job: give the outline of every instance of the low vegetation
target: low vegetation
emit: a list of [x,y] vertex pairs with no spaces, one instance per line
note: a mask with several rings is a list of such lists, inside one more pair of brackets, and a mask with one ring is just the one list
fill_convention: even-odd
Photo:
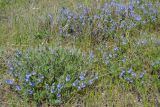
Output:
[[0,33],[0,70],[1,74],[0,79],[0,105],[9,107],[16,106],[35,106],[39,107],[56,106],[66,107],[70,106],[83,107],[135,107],[160,107],[160,47],[160,1],[132,0],[95,0],[97,1],[89,0],[65,0],[61,1],[53,0],[49,1],[41,0],[0,0]]

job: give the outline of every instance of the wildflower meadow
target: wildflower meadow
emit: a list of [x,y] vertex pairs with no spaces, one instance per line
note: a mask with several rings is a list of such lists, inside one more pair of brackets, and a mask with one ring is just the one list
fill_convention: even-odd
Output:
[[0,107],[160,107],[160,0],[0,0],[0,83]]

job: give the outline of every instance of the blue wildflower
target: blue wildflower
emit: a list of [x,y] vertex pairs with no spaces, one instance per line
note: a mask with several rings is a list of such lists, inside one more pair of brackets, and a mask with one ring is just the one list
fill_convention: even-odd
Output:
[[34,87],[35,85],[35,83],[34,82],[30,82],[30,86]]
[[67,75],[66,78],[66,82],[70,81],[70,75]]
[[80,80],[75,80],[77,81],[74,81],[72,85],[75,87],[78,85],[79,81]]
[[31,74],[29,73],[27,73],[26,76],[26,78],[30,78]]
[[136,14],[135,18],[137,21],[141,21],[142,20],[141,16],[137,15]]
[[63,86],[60,84],[58,84],[57,87],[59,89]]
[[122,60],[123,64],[124,63],[126,59],[124,57]]
[[82,17],[84,16],[79,16],[80,22],[82,23],[84,18]]
[[120,74],[120,77],[123,77],[125,74],[125,70],[122,70]]
[[90,9],[88,8],[84,8],[83,13],[84,11],[84,15],[87,15],[90,11]]
[[81,79],[79,80],[84,80],[85,78],[85,74],[83,73],[81,73],[79,77]]
[[58,84],[57,87],[58,92],[60,92],[63,86],[61,85],[63,84]]
[[95,19],[100,19],[100,16],[98,15],[94,15],[94,19],[97,20]]
[[126,7],[121,5],[119,6],[120,10],[124,11],[125,9],[126,11]]
[[78,86],[78,90],[81,90],[81,86]]
[[139,77],[140,79],[144,77],[145,72],[142,72]]
[[141,21],[142,20],[141,16],[136,14],[133,12],[131,12],[131,16],[134,18],[136,19],[134,20]]
[[14,82],[15,81],[8,79],[10,80],[6,80],[6,82],[8,85],[12,85]]
[[49,88],[49,86],[46,82],[45,84],[45,89],[48,90]]
[[116,47],[118,46],[114,47],[114,51],[118,51],[118,47]]
[[132,83],[134,81],[128,77],[123,78],[127,81]]
[[36,75],[36,72],[34,71],[33,70],[32,75]]
[[152,8],[152,3],[150,1],[148,4],[149,9],[150,8]]
[[135,72],[131,72],[131,75],[135,77],[136,77],[136,73]]
[[28,82],[31,75],[30,73],[27,73],[25,77],[25,81]]
[[29,80],[30,79],[25,77],[25,81],[28,82]]
[[58,92],[57,97],[60,101],[61,97],[61,94],[59,93]]
[[[55,87],[55,83],[53,83],[50,89],[51,89],[51,93],[55,93],[56,91]],[[48,83],[47,85],[48,86],[47,89],[49,89]]]
[[140,9],[145,10],[145,8],[143,4],[142,6],[141,4]]
[[55,89],[52,88],[51,91],[51,93],[55,93]]
[[18,84],[16,87],[17,92],[18,91],[22,90],[21,89],[21,88]]
[[128,7],[130,11],[133,11],[134,9],[133,3],[132,5],[131,3]]
[[152,16],[152,21],[156,21],[156,16]]
[[33,91],[32,90],[28,90],[28,94],[31,95],[33,94]]
[[128,71],[128,73],[131,73],[132,72],[132,68],[131,67]]
[[86,84],[85,83],[81,83],[81,88],[85,88],[86,86]]
[[89,85],[92,85],[93,83],[93,79],[89,80]]

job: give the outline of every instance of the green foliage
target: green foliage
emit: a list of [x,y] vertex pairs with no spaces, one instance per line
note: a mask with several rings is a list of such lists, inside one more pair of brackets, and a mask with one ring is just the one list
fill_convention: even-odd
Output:
[[[93,79],[94,75],[93,76],[91,71],[89,75],[81,78],[82,73],[87,73],[89,68],[89,64],[87,60],[88,59],[84,59],[78,50],[74,50],[74,49],[70,50],[59,48],[59,49],[41,48],[43,47],[36,49],[29,49],[26,51],[22,52],[18,50],[16,51],[16,55],[12,57],[8,64],[9,69],[9,71],[12,75],[15,81],[14,85],[11,87],[19,93],[21,97],[25,99],[28,98],[38,102],[39,103],[43,103],[43,101],[46,101],[54,105],[57,103],[58,104],[67,101],[68,98],[77,91],[82,89],[86,87],[87,83],[89,86],[89,80]],[[71,85],[76,81],[78,81],[77,85]]]

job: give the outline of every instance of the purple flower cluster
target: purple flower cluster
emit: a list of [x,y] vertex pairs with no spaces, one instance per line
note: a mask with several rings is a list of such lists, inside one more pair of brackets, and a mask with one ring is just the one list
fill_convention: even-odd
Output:
[[131,83],[134,83],[132,82],[136,79],[142,79],[144,77],[145,73],[145,71],[140,73],[138,77],[137,73],[134,72],[132,68],[128,68],[130,69],[127,71],[123,69],[122,70],[119,75],[119,77]]
[[73,87],[75,87],[79,90],[84,89],[86,87],[88,86],[86,85],[92,85],[97,79],[98,81],[98,73],[96,73],[93,77],[88,80],[87,77],[85,80],[85,74],[83,73],[81,73],[79,77],[79,79],[75,80],[72,84]]
[[30,72],[29,74],[28,72],[25,77],[25,81],[28,82],[31,76]]
[[[112,32],[116,32],[116,29],[122,29],[129,30],[134,28],[140,24],[146,24],[151,21],[155,22],[157,20],[158,10],[152,6],[156,4],[148,3],[140,3],[140,1],[138,0],[136,0],[136,2],[131,1],[129,4],[121,4],[114,1],[112,1],[109,3],[105,3],[104,5],[98,6],[93,9],[92,7],[86,7],[83,5],[79,5],[75,11],[69,10],[71,9],[65,8],[63,7],[60,11],[60,15],[58,18],[58,22],[60,26],[59,25],[60,33],[64,36],[71,35],[73,34],[74,35],[82,33],[85,29],[89,27],[92,35],[103,34],[107,34]],[[98,27],[95,30],[94,26]]]
[[8,85],[12,85],[14,82],[15,81],[8,79],[10,80],[6,80],[6,82]]
[[[72,82],[72,78],[75,79],[75,77],[71,77],[68,73],[65,78],[65,82],[61,83],[55,83],[55,82],[51,85],[50,85],[47,83],[44,84],[44,89],[49,92],[49,93],[54,94],[58,97],[56,98],[61,101],[62,93],[63,95],[63,90],[68,87],[67,83],[68,84],[70,84],[69,86],[71,87],[75,87],[75,89],[80,90],[85,88],[89,85],[92,85],[97,79],[98,81],[98,73],[92,76],[94,77],[90,78],[89,80],[85,73],[81,72],[76,80]],[[30,88],[26,90],[28,94],[29,95],[33,95],[34,91],[34,86],[35,88],[36,84],[42,84],[38,82],[36,83],[37,82],[32,82],[31,76],[32,78],[33,76],[37,77],[38,73],[35,72],[35,71],[31,73],[26,73],[25,78],[24,84],[19,85],[12,80],[10,79],[6,80],[6,84],[14,86],[15,90],[17,91],[21,91],[23,87],[23,89],[25,89],[27,85],[27,88]],[[38,78],[45,78],[42,75]]]

